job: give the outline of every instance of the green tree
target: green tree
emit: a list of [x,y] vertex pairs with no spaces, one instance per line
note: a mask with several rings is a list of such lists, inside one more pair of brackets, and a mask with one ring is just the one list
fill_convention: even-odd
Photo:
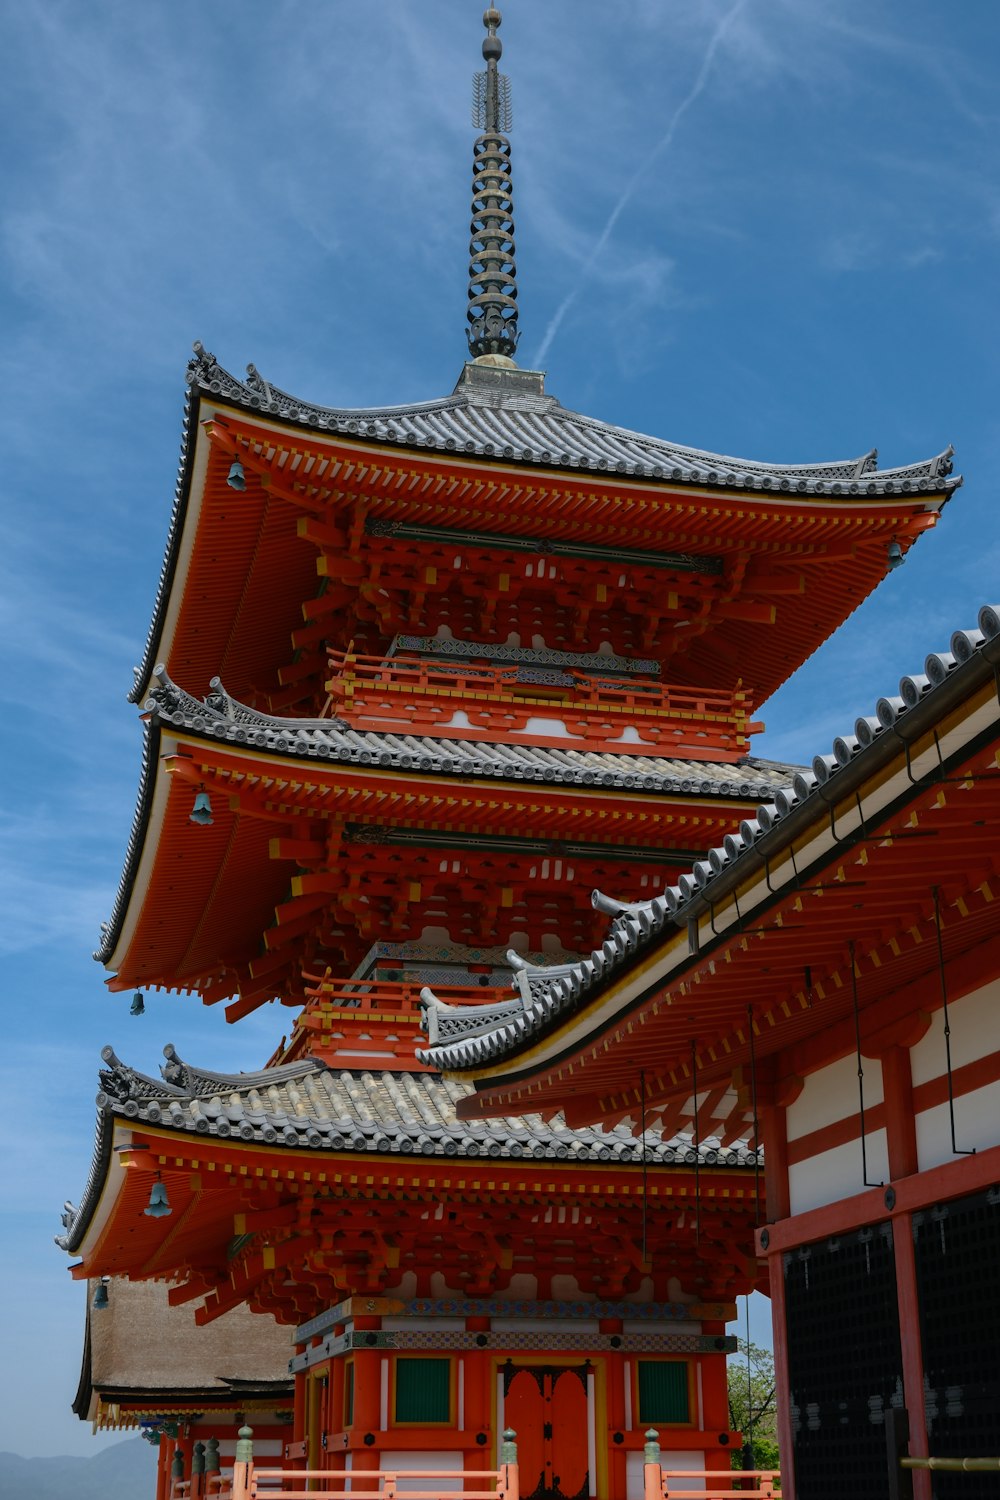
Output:
[[735,1450],[732,1455],[732,1468],[778,1469],[779,1463],[776,1424],[774,1359],[772,1351],[740,1338],[736,1354],[730,1357],[727,1368],[729,1411],[731,1428],[742,1432],[744,1443],[752,1448],[753,1464],[743,1463],[743,1453]]

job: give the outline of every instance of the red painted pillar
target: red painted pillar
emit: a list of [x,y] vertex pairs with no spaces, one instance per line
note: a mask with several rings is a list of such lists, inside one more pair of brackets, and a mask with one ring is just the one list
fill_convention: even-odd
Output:
[[779,1446],[782,1483],[782,1500],[795,1500],[794,1452],[790,1410],[790,1388],[787,1341],[786,1306],[782,1256],[781,1251],[768,1255],[769,1287],[771,1300],[777,1410],[777,1433]]
[[[381,1466],[380,1426],[381,1422],[381,1371],[382,1351],[374,1347],[370,1351],[362,1347],[354,1349],[354,1407],[351,1435],[352,1468],[360,1473],[378,1470]],[[360,1334],[381,1329],[381,1318],[376,1316],[355,1318],[354,1331]]]
[[156,1500],[169,1500],[170,1478],[170,1469],[173,1453],[173,1444],[167,1439],[165,1435],[161,1435],[160,1442],[157,1448],[157,1467]]
[[184,1478],[189,1480],[191,1476],[194,1440],[189,1426],[185,1426],[181,1431],[181,1435],[177,1443],[175,1451],[180,1451],[183,1456],[183,1472]]
[[[293,1443],[303,1443],[306,1437],[307,1419],[307,1372],[300,1371],[294,1376]],[[304,1353],[309,1345],[296,1346],[296,1354]]]
[[[924,1395],[923,1362],[911,1214],[906,1213],[893,1218],[893,1239],[905,1403],[909,1418],[911,1456],[928,1456]],[[889,1172],[893,1181],[916,1174],[919,1165],[917,1148],[910,1054],[908,1047],[897,1045],[886,1049],[881,1058]],[[913,1474],[913,1500],[930,1500],[931,1490],[930,1473],[916,1470]]]
[[[464,1425],[466,1433],[471,1434],[476,1445],[466,1451],[463,1467],[470,1471],[484,1471],[492,1465],[491,1444],[475,1442],[476,1434],[490,1434],[492,1427],[492,1405],[490,1385],[492,1365],[490,1354],[485,1347],[464,1352]],[[468,1317],[466,1321],[466,1330],[471,1333],[488,1333],[491,1323],[490,1317]],[[465,1489],[481,1487],[473,1479],[465,1483]]]
[[[702,1400],[702,1425],[705,1432],[719,1434],[728,1433],[730,1429],[727,1370],[727,1362],[725,1354],[708,1354],[700,1357]],[[717,1442],[706,1450],[704,1467],[708,1470],[729,1470],[731,1447]],[[707,1335],[725,1335],[725,1323],[705,1323],[702,1330]]]
[[758,1111],[766,1167],[765,1171],[766,1215],[768,1221],[773,1222],[789,1217],[790,1210],[786,1116],[786,1107],[778,1104],[763,1104]]
[[[924,1374],[911,1214],[898,1214],[892,1221],[905,1405],[909,1416],[910,1456],[927,1457],[929,1452],[924,1397]],[[931,1500],[931,1474],[927,1471],[913,1471],[913,1500]]]
[[[617,1351],[610,1351],[605,1357],[607,1432],[604,1436],[607,1458],[608,1493],[612,1496],[625,1496],[627,1484],[627,1450],[624,1440],[626,1435],[625,1378],[625,1355]],[[598,1322],[601,1335],[621,1335],[623,1325],[621,1319],[605,1319]],[[599,1444],[602,1436],[599,1431],[597,1435]],[[616,1441],[616,1435],[623,1440]]]
[[[341,1354],[330,1361],[329,1399],[327,1416],[328,1444],[325,1467],[342,1468],[342,1437],[344,1428],[345,1376],[346,1361]],[[335,1326],[334,1337],[339,1333]]]

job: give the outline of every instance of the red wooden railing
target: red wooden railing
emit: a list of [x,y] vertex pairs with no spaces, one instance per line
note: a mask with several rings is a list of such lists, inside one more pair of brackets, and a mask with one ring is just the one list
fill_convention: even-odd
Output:
[[[672,1470],[663,1468],[657,1431],[647,1431],[644,1452],[644,1500],[742,1500],[750,1493],[773,1500],[780,1500],[780,1473],[775,1470]],[[684,1488],[693,1481],[701,1481],[698,1489]]]
[[[395,1500],[404,1493],[408,1500],[442,1500],[440,1481],[473,1481],[474,1487],[462,1490],[460,1500],[520,1500],[516,1435],[510,1428],[504,1431],[500,1449],[500,1467],[495,1470],[367,1470],[258,1467],[253,1460],[252,1428],[241,1427],[232,1471],[211,1470],[196,1456],[190,1480],[181,1478],[182,1462],[177,1455],[169,1500],[265,1500],[269,1495],[289,1500]],[[751,1492],[765,1500],[780,1500],[780,1476],[777,1470],[673,1470],[664,1468],[656,1430],[645,1433],[643,1500],[744,1500]],[[684,1488],[694,1481],[701,1481],[700,1489]],[[423,1480],[424,1488],[410,1487]]]
[[633,725],[641,739],[656,747],[715,752],[720,758],[746,752],[748,736],[762,726],[748,723],[749,697],[743,690],[715,690],[665,684],[653,679],[616,679],[570,670],[559,673],[567,682],[530,681],[520,665],[477,666],[461,664],[450,666],[417,657],[385,659],[346,651],[329,653],[328,711],[348,721],[385,728],[385,720],[443,733],[449,730],[448,722],[461,707],[468,722],[455,731],[469,738],[482,737],[499,727],[522,732],[534,716],[558,719],[570,734],[596,744],[618,739],[626,726]]
[[[307,1005],[296,1021],[292,1042],[283,1057],[287,1061],[305,1051],[317,1056],[353,1050],[348,1039],[363,1034],[366,1039],[365,1051],[376,1047],[416,1066],[413,1055],[416,1036],[424,1028],[420,1001],[421,983],[409,980],[357,979],[347,980],[305,973]],[[434,984],[434,993],[451,1005],[482,1005],[515,998],[508,979],[499,984],[488,974],[489,983],[482,986],[453,986]]]
[[[370,979],[340,979],[304,973],[306,998],[314,1005],[321,1001],[325,1013],[332,1017],[347,1019],[371,1016],[373,1020],[395,1010],[420,1019],[420,993],[425,981]],[[510,982],[505,978],[501,985],[463,986],[434,985],[434,993],[449,1004],[485,1004],[497,999],[497,990],[510,990]]]
[[[495,1470],[476,1471],[434,1470],[376,1470],[263,1468],[254,1465],[252,1448],[252,1429],[244,1427],[240,1431],[228,1500],[264,1500],[268,1496],[281,1496],[285,1500],[395,1500],[401,1481],[405,1481],[402,1492],[410,1500],[441,1500],[442,1488],[434,1481],[474,1481],[477,1487],[463,1489],[461,1500],[520,1500],[515,1433],[509,1429],[504,1432],[500,1452],[500,1467]],[[414,1481],[426,1481],[426,1488],[411,1488]]]

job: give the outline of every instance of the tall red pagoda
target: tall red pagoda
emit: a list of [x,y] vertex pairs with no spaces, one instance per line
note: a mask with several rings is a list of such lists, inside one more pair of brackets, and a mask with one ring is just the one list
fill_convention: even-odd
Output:
[[[61,1237],[78,1277],[165,1281],[171,1308],[193,1305],[198,1328],[241,1306],[293,1326],[294,1417],[287,1458],[368,1471],[422,1459],[457,1473],[495,1465],[499,1430],[517,1428],[523,1489],[540,1500],[624,1499],[641,1491],[642,1431],[654,1422],[679,1466],[728,1467],[725,1323],[736,1295],[764,1282],[752,1237],[762,1183],[747,1098],[721,1076],[697,1119],[683,1104],[646,1115],[645,1088],[626,1090],[599,1130],[521,1102],[503,1119],[462,1122],[464,1089],[418,1058],[421,1040],[478,1051],[509,1035],[581,962],[610,965],[634,950],[657,894],[791,774],[750,754],[757,706],[835,629],[936,519],[953,486],[948,453],[904,469],[879,470],[875,455],[811,466],[774,466],[698,452],[575,414],[546,392],[542,373],[519,369],[507,83],[500,71],[499,13],[490,7],[478,86],[467,361],[451,396],[408,406],[352,411],[316,407],[272,386],[253,367],[238,381],[198,344],[191,365],[181,469],[155,613],[133,695],[146,725],[139,798],[119,894],[98,953],[115,991],[174,990],[222,1004],[230,1022],[275,999],[291,1009],[285,1035],[258,1074],[195,1068],[168,1049],[162,1080],[140,1074],[105,1049],[94,1172]],[[162,1421],[161,1463],[173,1465],[180,1441]]]

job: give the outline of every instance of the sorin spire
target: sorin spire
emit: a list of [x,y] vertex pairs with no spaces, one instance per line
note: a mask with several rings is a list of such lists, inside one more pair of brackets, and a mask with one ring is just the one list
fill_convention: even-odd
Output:
[[482,17],[488,33],[482,45],[487,70],[474,76],[473,125],[482,132],[475,142],[470,255],[468,342],[473,358],[492,354],[512,358],[519,339],[510,150],[506,133],[511,127],[510,83],[508,77],[497,70],[503,47],[497,33],[501,20],[501,13],[491,5]]

